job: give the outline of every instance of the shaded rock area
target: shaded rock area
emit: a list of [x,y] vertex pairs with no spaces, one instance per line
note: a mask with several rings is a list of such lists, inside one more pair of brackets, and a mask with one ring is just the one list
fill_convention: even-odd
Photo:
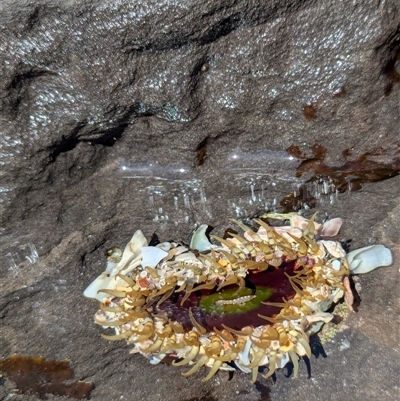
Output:
[[[0,358],[7,358],[14,353],[53,360],[69,360],[77,380],[93,382],[92,400],[257,401],[297,399],[310,400],[395,400],[399,395],[399,283],[400,61],[400,9],[397,0],[356,2],[276,0],[272,1],[34,1],[4,1],[0,5],[0,69],[1,244]],[[320,210],[319,218],[341,216],[344,220],[341,238],[352,239],[351,248],[382,242],[393,250],[395,263],[361,278],[362,300],[359,313],[350,315],[342,332],[324,347],[328,358],[312,359],[313,376],[308,380],[305,365],[301,366],[299,380],[288,379],[278,371],[277,382],[261,379],[254,386],[247,375],[239,372],[230,379],[225,371],[203,384],[205,369],[186,379],[179,374],[185,370],[164,365],[151,366],[143,357],[128,355],[128,345],[104,341],[92,320],[97,304],[82,297],[82,291],[104,268],[106,250],[116,245],[123,246],[138,227],[150,238],[154,231],[164,240],[175,239],[187,242],[196,223],[212,224],[219,235],[230,225],[229,218],[248,218],[267,209],[281,211],[301,208]],[[0,399],[37,400],[36,395],[13,395],[13,383],[3,377],[0,382]],[[49,400],[63,399],[49,394]]]

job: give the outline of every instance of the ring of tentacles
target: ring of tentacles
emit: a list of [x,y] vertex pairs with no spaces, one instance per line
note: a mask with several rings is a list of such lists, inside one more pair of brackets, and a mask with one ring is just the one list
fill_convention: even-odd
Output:
[[104,327],[113,328],[116,333],[102,336],[108,340],[126,340],[133,352],[143,354],[155,365],[167,356],[172,357],[174,366],[189,366],[183,375],[188,376],[205,366],[211,368],[203,380],[209,380],[219,369],[232,370],[238,368],[252,375],[252,381],[256,380],[262,366],[266,378],[289,362],[293,364],[294,377],[298,375],[299,358],[311,355],[309,336],[320,330],[323,325],[334,317],[326,311],[345,294],[344,281],[349,273],[344,251],[339,242],[327,240],[321,237],[313,218],[301,220],[301,224],[281,227],[270,226],[265,219],[254,220],[259,228],[255,230],[236,222],[244,232],[242,236],[231,232],[226,238],[212,237],[220,243],[199,251],[192,247],[166,241],[150,247],[141,231],[136,232],[122,253],[118,248],[111,252],[107,269],[85,292],[96,292],[96,298],[100,300],[100,309],[95,316],[95,322]]

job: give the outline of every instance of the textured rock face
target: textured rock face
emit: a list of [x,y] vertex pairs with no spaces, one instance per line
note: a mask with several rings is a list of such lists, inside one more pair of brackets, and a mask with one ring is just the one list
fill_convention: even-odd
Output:
[[[102,268],[105,250],[116,244],[123,245],[137,227],[149,236],[155,231],[166,238],[186,239],[195,222],[207,222],[223,230],[229,217],[247,217],[263,209],[293,205],[293,190],[302,193],[301,202],[348,221],[343,237],[354,238],[355,247],[379,241],[398,248],[398,181],[397,177],[381,183],[365,184],[360,193],[335,194],[346,187],[399,174],[400,12],[397,2],[337,2],[337,1],[108,1],[20,2],[3,1],[0,6],[1,273],[4,278],[2,358],[14,352],[70,360],[81,377],[91,377],[104,400],[137,391],[135,399],[166,399],[181,388],[181,399],[266,399],[266,391],[249,385],[247,377],[237,375],[230,383],[223,375],[207,385],[177,377],[175,384],[165,379],[172,372],[166,366],[149,367],[144,360],[120,355],[120,345],[114,347],[99,338],[99,330],[91,324],[95,305],[81,298],[81,291]],[[350,381],[342,400],[394,392],[397,359],[390,355],[399,351],[389,334],[376,346],[377,315],[382,318],[393,332],[396,328],[390,314],[399,309],[398,303],[389,310],[382,295],[396,291],[390,275],[398,277],[398,267],[377,272],[369,282],[365,277],[365,302],[374,313],[362,309],[364,327],[356,316],[350,319],[351,333],[346,335],[355,346],[346,352],[349,365],[356,361],[373,369],[374,362],[368,359],[372,348],[379,347],[378,369],[388,369],[386,377],[362,375],[358,386],[348,366],[342,377],[338,343],[331,345],[331,360],[318,362],[314,384],[286,381],[271,392],[279,398],[302,394],[304,399],[334,399],[325,392],[338,386],[329,374]],[[40,262],[18,264],[26,254],[35,259],[29,244],[35,245]],[[156,395],[149,385],[148,376],[164,381]],[[123,380],[120,388],[110,386],[114,374]]]

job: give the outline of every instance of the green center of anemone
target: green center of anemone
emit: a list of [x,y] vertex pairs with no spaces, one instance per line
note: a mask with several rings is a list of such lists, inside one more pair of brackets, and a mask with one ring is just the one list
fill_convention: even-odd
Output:
[[199,303],[200,308],[209,314],[215,314],[219,315],[226,314],[238,314],[247,312],[253,310],[258,307],[272,296],[274,290],[269,287],[257,287],[255,292],[248,288],[239,289],[239,291],[235,288],[226,289],[210,295],[203,296]]

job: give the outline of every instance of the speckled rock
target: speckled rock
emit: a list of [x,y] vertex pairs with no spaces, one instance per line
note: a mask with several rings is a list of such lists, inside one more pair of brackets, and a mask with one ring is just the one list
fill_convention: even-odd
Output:
[[[312,400],[394,399],[399,362],[398,327],[392,317],[399,313],[398,286],[398,265],[379,270],[361,279],[363,288],[360,312],[349,317],[348,328],[326,347],[329,358],[313,361],[313,379],[307,380],[304,366],[301,380],[287,380],[281,371],[276,386],[269,380],[252,385],[247,376],[239,373],[230,381],[224,372],[205,384],[198,381],[202,374],[185,379],[175,367],[148,365],[142,358],[129,356],[124,346],[103,341],[91,319],[97,305],[81,297],[82,290],[103,268],[105,251],[116,244],[124,245],[138,227],[149,237],[155,230],[162,238],[187,241],[196,222],[209,223],[222,233],[232,217],[247,218],[265,209],[296,207],[294,200],[332,216],[344,217],[343,239],[353,239],[353,248],[380,241],[393,249],[397,265],[399,258],[398,218],[400,157],[399,133],[400,75],[400,10],[396,0],[378,2],[296,1],[123,1],[2,1],[0,5],[0,89],[1,235],[0,273],[2,278],[0,358],[16,353],[58,359],[69,358],[78,378],[93,381],[96,386],[92,393],[95,400],[127,399],[144,400],[275,400],[297,398]],[[13,386],[6,381],[0,392],[8,393]],[[357,192],[343,192],[346,187],[361,190]],[[386,330],[378,330],[382,321]],[[24,395],[20,399],[37,398]]]

